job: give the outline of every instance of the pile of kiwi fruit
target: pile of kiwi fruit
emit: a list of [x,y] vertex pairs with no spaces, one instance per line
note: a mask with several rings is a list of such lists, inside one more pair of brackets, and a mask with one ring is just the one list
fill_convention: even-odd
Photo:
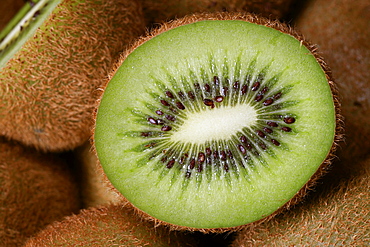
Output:
[[368,71],[370,63],[369,30],[370,3],[365,0],[352,4],[347,0],[179,0],[175,1],[159,0],[16,0],[0,2],[0,246],[291,246],[370,246],[369,196],[370,160],[369,122],[370,118],[370,80]]

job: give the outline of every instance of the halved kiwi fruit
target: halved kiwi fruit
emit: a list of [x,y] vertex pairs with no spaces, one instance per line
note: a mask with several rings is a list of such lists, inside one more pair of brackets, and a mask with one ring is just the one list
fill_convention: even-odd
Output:
[[94,138],[95,149],[105,172],[112,183],[145,217],[153,218],[176,229],[195,229],[203,231],[219,231],[236,229],[240,226],[265,219],[299,200],[331,161],[337,143],[342,137],[341,119],[336,89],[326,65],[317,54],[314,47],[307,44],[304,39],[286,25],[252,15],[219,13],[189,16],[166,24],[147,37],[141,39],[122,57],[105,88],[97,111]]
[[30,247],[37,246],[108,246],[127,246],[138,247],[143,246],[164,247],[187,246],[196,247],[198,242],[195,239],[192,234],[178,233],[174,232],[170,233],[167,228],[159,227],[154,227],[151,223],[142,221],[129,207],[121,205],[107,205],[103,207],[86,209],[82,210],[79,214],[67,217],[62,221],[52,223],[34,237],[29,239],[24,246]]
[[352,172],[351,178],[341,181],[337,186],[327,186],[325,190],[320,193],[316,193],[303,204],[296,207],[288,212],[254,228],[253,227],[240,231],[231,246],[235,247],[258,246],[369,246],[370,242],[370,206],[369,202],[370,198],[370,157],[353,165],[357,168],[356,173]]
[[68,153],[58,154],[47,154],[38,152],[33,149],[24,147],[17,143],[12,143],[0,138],[0,242],[0,246],[23,246],[26,239],[33,235],[54,221],[60,220],[65,216],[73,213],[77,213],[81,206],[80,194],[79,187],[74,174],[70,165]]
[[99,94],[96,90],[106,78],[112,66],[127,43],[144,31],[143,15],[139,4],[134,1],[126,0],[27,0],[25,5],[4,30],[1,34],[0,47],[0,94],[1,98],[0,113],[0,135],[16,140],[44,151],[60,151],[72,149],[84,143],[89,138],[93,122],[92,113]]

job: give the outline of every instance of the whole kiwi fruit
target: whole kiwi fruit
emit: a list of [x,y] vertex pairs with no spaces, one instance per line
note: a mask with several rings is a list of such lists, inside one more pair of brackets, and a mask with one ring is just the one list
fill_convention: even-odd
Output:
[[273,19],[277,18],[280,19],[284,17],[288,12],[292,2],[292,0],[171,0],[141,0],[146,19],[148,23],[160,23],[176,18],[180,18],[190,14],[206,12],[219,12],[223,11],[234,12],[249,12],[261,15],[262,16]]
[[300,35],[287,25],[251,14],[217,13],[192,15],[164,24],[149,35],[140,39],[122,56],[105,87],[97,109],[94,136],[94,146],[103,169],[110,181],[137,210],[143,217],[172,228],[214,232],[236,230],[247,224],[254,224],[270,218],[280,211],[296,203],[325,171],[332,159],[343,130],[336,88],[327,65],[317,54],[315,47],[307,43]]
[[350,179],[343,179],[337,186],[328,186],[325,190],[320,193],[316,193],[303,204],[296,207],[288,212],[258,226],[245,229],[238,234],[231,246],[239,247],[254,246],[369,246],[370,242],[370,206],[369,202],[370,198],[370,157],[355,164],[356,172],[352,171],[352,175]]
[[47,225],[57,220],[61,220],[64,216],[78,212],[81,206],[79,187],[69,162],[68,154],[51,154],[39,153],[33,149],[24,147],[17,143],[11,143],[1,138],[0,146],[0,246],[22,246],[27,238],[35,234]]
[[197,242],[190,233],[188,234],[174,232],[170,233],[167,228],[157,227],[148,222],[143,222],[128,206],[110,204],[103,207],[91,208],[82,210],[79,214],[67,217],[63,220],[50,225],[26,242],[25,247],[42,246],[130,246],[134,247],[144,246],[163,247],[185,246],[197,247]]
[[295,21],[296,28],[309,40],[317,44],[324,59],[330,64],[333,75],[339,88],[342,105],[342,111],[345,121],[346,130],[345,141],[340,149],[338,155],[340,159],[348,161],[347,163],[353,164],[355,159],[360,160],[370,153],[370,128],[369,124],[370,118],[370,76],[369,72],[370,64],[370,41],[369,43],[370,31],[369,27],[370,19],[370,2],[366,0],[362,0],[356,1],[356,4],[348,0],[312,0],[307,3]]
[[92,114],[98,94],[97,89],[107,76],[113,64],[121,51],[130,40],[143,32],[144,28],[143,16],[139,5],[136,1],[122,0],[30,0],[25,3],[29,10],[24,12],[21,19],[5,36],[0,43],[0,135],[4,136],[43,151],[60,151],[69,150],[83,144],[91,136],[91,128],[93,123]]

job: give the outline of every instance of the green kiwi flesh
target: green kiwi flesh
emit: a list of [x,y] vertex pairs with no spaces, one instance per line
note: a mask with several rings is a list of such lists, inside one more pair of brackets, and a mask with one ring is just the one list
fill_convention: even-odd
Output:
[[101,166],[96,156],[96,153],[92,151],[91,143],[87,142],[82,146],[77,148],[73,151],[76,162],[76,165],[80,182],[81,199],[83,204],[83,208],[95,207],[112,203],[116,204],[121,203],[124,199],[120,193],[113,187],[103,171]]
[[346,139],[342,148],[339,149],[338,157],[342,160],[348,160],[349,163],[353,163],[354,159],[361,159],[370,153],[370,127],[369,123],[370,107],[370,75],[369,71],[370,65],[370,41],[369,43],[370,31],[369,27],[370,19],[370,2],[367,0],[356,1],[354,6],[350,0],[315,0],[309,2],[295,21],[296,27],[305,37],[319,46],[322,55],[327,63],[329,63],[335,80],[340,92],[341,102],[341,111],[345,121],[346,131]]
[[313,194],[303,205],[298,205],[288,212],[277,217],[270,221],[255,227],[248,228],[238,233],[231,246],[234,247],[257,246],[369,246],[370,242],[370,206],[369,202],[370,198],[370,157],[353,164],[357,171],[349,171],[352,173],[350,177],[342,180],[338,184],[329,186],[325,182],[323,191]]
[[97,112],[94,139],[96,151],[105,172],[113,184],[135,207],[154,218],[172,225],[198,229],[231,228],[258,221],[272,214],[285,205],[308,183],[323,163],[326,163],[336,140],[336,107],[330,81],[321,64],[301,40],[274,28],[279,25],[250,16],[231,20],[201,20],[194,18],[188,24],[168,29],[138,45],[119,65],[105,89]]

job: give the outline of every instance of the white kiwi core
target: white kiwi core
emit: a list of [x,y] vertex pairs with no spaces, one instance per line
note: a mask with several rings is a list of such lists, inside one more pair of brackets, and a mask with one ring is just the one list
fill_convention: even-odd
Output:
[[185,142],[196,144],[203,144],[209,141],[226,140],[230,139],[232,135],[240,131],[247,126],[253,126],[257,120],[257,113],[255,109],[247,104],[243,105],[239,104],[240,105],[222,107],[215,109],[207,109],[201,112],[189,113],[187,119],[182,126],[179,127],[178,131],[174,132],[170,139],[175,142],[177,141]]

